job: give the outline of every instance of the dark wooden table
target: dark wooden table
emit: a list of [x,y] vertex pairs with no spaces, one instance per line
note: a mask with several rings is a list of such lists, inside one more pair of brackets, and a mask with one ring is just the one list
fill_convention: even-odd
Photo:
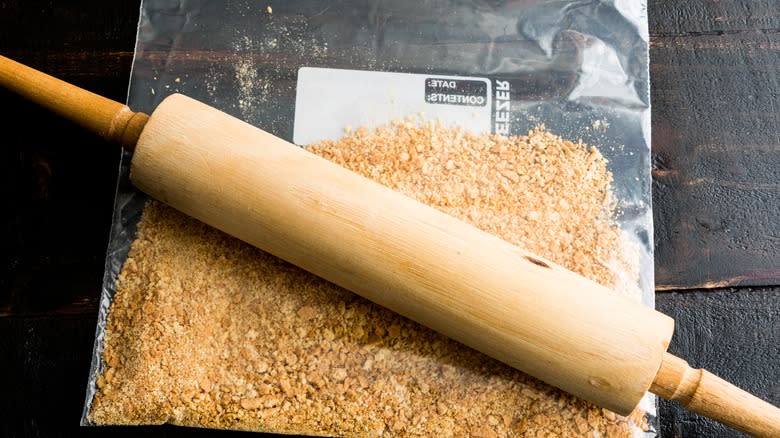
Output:
[[[780,5],[776,0],[650,0],[653,175],[657,295],[657,308],[677,319],[677,329],[670,351],[719,375],[770,402],[780,406]],[[2,90],[0,100],[7,115],[0,119],[0,187],[3,203],[0,239],[0,437],[96,436],[213,436],[215,432],[174,427],[84,428],[79,425],[92,348],[120,152],[91,135]],[[0,53],[116,100],[125,100],[133,52],[139,1],[0,1]],[[715,423],[684,411],[672,403],[661,402],[662,437],[741,436]]]

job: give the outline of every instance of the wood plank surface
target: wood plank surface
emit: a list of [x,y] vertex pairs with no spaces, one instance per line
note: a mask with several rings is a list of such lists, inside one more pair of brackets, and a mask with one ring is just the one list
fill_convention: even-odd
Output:
[[756,32],[776,33],[780,27],[780,19],[779,6],[777,0],[727,0],[723,1],[703,0],[648,0],[648,18],[650,31],[652,37],[671,36],[689,36],[703,34],[719,34],[745,32]]
[[651,89],[653,153],[656,290],[731,286],[774,285],[780,282],[780,187],[780,33],[741,32],[734,34],[663,37],[653,38],[651,46]]
[[[4,90],[0,90],[0,103],[13,114],[4,120],[0,152],[0,191],[3,195],[6,213],[1,216],[0,257],[0,315],[23,315],[96,313],[108,236],[120,153],[116,148],[108,147],[93,135],[48,113]],[[0,6],[0,53],[97,93],[121,101],[126,98],[140,3],[134,1],[117,2],[108,9],[102,1],[48,2],[19,0],[2,2]],[[34,123],[37,129],[20,129]]]
[[[669,349],[671,353],[687,358],[691,366],[705,368],[715,374],[727,377],[730,382],[775,405],[780,405],[780,336],[780,288],[776,288],[703,290],[663,293],[657,295],[657,308],[675,319],[677,323],[676,332]],[[683,409],[676,403],[662,400],[660,404],[662,437],[721,437],[744,436],[713,421],[693,414]]]
[[780,13],[780,3],[776,0],[737,0],[721,1],[649,0],[648,15],[651,38],[650,54],[653,153],[656,290],[780,284],[780,182]]

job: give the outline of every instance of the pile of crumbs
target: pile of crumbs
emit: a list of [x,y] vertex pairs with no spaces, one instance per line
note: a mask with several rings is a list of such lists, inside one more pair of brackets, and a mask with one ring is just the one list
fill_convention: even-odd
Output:
[[[156,202],[150,201],[144,210],[133,245],[117,281],[117,290],[108,314],[103,351],[103,367],[87,418],[94,424],[162,424],[294,434],[354,437],[385,436],[500,437],[633,436],[649,427],[640,409],[626,418],[584,402]],[[310,151],[470,223],[614,289],[620,287],[635,267],[621,247],[620,230],[612,218],[611,178],[606,161],[595,148],[562,139],[540,127],[523,136],[476,135],[436,123],[406,119],[372,130],[360,128],[339,139],[308,146]]]

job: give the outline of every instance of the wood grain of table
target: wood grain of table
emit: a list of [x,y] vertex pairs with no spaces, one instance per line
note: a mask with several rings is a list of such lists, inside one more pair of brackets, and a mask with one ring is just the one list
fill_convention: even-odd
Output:
[[[775,404],[780,405],[780,186],[780,3],[775,0],[729,0],[713,1],[653,0],[649,1],[654,216],[656,259],[657,309],[676,318],[677,328],[670,350]],[[0,188],[4,205],[0,219],[0,407],[0,437],[95,436],[215,436],[213,431],[164,426],[131,428],[113,427],[87,428],[79,426],[91,354],[120,152],[92,135],[0,89],[0,101],[10,114],[0,119]],[[138,19],[139,1],[68,1],[0,1],[0,53],[108,97],[125,101]],[[660,403],[661,437],[742,436],[735,432],[683,410],[672,403]],[[219,436],[238,435],[220,431]]]

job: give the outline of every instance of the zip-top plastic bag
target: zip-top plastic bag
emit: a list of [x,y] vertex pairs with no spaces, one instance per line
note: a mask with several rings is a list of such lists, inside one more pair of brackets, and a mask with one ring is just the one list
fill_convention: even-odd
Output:
[[[464,1],[224,2],[143,1],[128,101],[133,110],[150,113],[170,92],[184,93],[530,250],[652,306],[653,296],[648,49],[645,2],[597,1]],[[575,398],[200,223],[146,197],[129,184],[129,153],[123,157],[83,424],[175,424],[200,427],[336,436],[655,436],[655,399],[650,394],[630,417],[622,417]]]

